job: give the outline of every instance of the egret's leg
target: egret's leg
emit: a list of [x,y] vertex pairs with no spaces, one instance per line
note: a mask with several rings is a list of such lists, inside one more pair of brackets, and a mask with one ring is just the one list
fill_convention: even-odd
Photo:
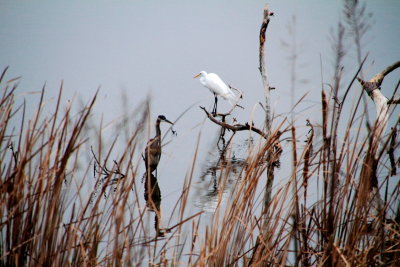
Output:
[[216,115],[217,111],[217,105],[218,99],[216,94],[214,92],[215,100],[214,105],[212,113],[214,115]]
[[217,112],[217,104],[218,100],[217,95],[215,95],[215,115]]

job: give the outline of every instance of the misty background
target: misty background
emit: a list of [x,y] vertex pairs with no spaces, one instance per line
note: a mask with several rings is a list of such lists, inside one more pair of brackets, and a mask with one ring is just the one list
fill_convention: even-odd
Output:
[[[202,70],[217,73],[226,82],[244,92],[244,98],[240,103],[246,110],[236,110],[234,116],[241,122],[252,120],[261,129],[265,114],[258,103],[265,100],[258,66],[259,33],[265,1],[36,1],[17,1],[1,0],[0,5],[0,68],[9,67],[8,77],[22,76],[16,93],[18,102],[26,101],[29,114],[36,108],[40,90],[46,84],[46,106],[55,105],[60,83],[64,81],[62,102],[66,104],[71,101],[87,103],[99,88],[99,97],[94,109],[94,119],[97,128],[103,120],[104,135],[111,137],[118,134],[118,126],[126,113],[135,121],[134,110],[149,97],[151,102],[151,122],[142,149],[148,138],[154,135],[153,124],[158,114],[162,114],[174,122],[186,109],[190,108],[174,126],[179,136],[168,136],[169,145],[165,146],[158,170],[159,185],[163,193],[163,203],[168,213],[172,208],[164,204],[169,202],[176,203],[174,193],[180,190],[182,182],[191,165],[197,142],[200,148],[199,159],[195,178],[201,176],[204,162],[216,156],[213,152],[219,131],[218,127],[205,119],[205,114],[197,106],[213,107],[213,95],[192,77]],[[271,86],[276,87],[271,96],[272,109],[279,120],[290,116],[292,105],[307,93],[307,98],[294,110],[295,124],[305,126],[307,117],[317,124],[320,119],[320,102],[321,82],[328,83],[332,80],[335,55],[332,47],[337,25],[341,21],[345,26],[342,1],[294,1],[268,1],[270,8],[275,14],[271,19],[266,36],[266,64]],[[380,1],[367,1],[367,11],[369,28],[362,40],[362,56],[369,55],[363,70],[364,79],[369,79],[384,68],[400,58],[400,1],[394,0]],[[346,37],[346,55],[343,81],[346,85],[359,67],[354,43],[349,33]],[[384,95],[391,96],[399,77],[398,70],[385,78],[382,89]],[[250,136],[244,132],[237,135],[237,152]],[[368,108],[373,120],[376,110],[371,100],[367,98]],[[220,100],[219,111],[227,110],[230,106]],[[284,153],[289,153],[290,147],[284,147]],[[352,90],[362,90],[357,84]]]

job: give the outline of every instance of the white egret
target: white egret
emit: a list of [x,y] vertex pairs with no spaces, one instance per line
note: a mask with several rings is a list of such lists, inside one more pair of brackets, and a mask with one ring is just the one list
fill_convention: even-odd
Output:
[[166,119],[167,118],[163,115],[159,115],[156,122],[156,136],[148,141],[146,146],[144,159],[146,166],[146,173],[149,169],[150,173],[154,171],[157,167],[160,160],[161,155],[162,151],[161,146],[161,134],[160,123],[163,121],[173,125],[173,123]]
[[213,109],[212,114],[216,115],[217,109],[217,104],[218,100],[217,96],[220,96],[226,100],[228,100],[231,105],[234,106],[236,105],[238,98],[233,92],[230,86],[227,85],[217,74],[213,73],[208,73],[204,71],[201,71],[200,73],[193,77],[196,78],[200,77],[200,83],[207,88],[214,94],[215,100]]

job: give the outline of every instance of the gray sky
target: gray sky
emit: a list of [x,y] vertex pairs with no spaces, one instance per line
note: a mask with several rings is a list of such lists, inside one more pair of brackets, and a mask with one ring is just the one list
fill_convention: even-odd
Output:
[[[101,96],[114,99],[122,88],[132,95],[132,101],[142,100],[149,92],[153,97],[155,107],[168,105],[165,100],[175,106],[184,106],[209,97],[206,90],[191,78],[201,70],[218,73],[225,81],[242,89],[249,100],[244,102],[250,106],[262,96],[258,70],[258,34],[264,2],[260,1],[129,1],[85,1],[43,1],[34,3],[30,1],[2,1],[0,12],[0,49],[0,61],[3,66],[10,65],[10,70],[13,74],[23,76],[20,90],[36,91],[47,81],[49,91],[56,90],[61,80],[65,81],[66,91],[75,92],[84,98],[89,98],[101,84]],[[331,76],[332,55],[329,34],[343,15],[340,1],[270,1],[270,7],[275,13],[267,34],[267,65],[272,85],[278,88],[275,98],[279,99],[283,93],[287,93],[290,82],[290,65],[288,61],[290,50],[282,45],[282,41],[292,45],[288,27],[291,23],[292,17],[296,16],[295,30],[299,65],[297,76],[308,81],[307,86],[297,86],[299,95],[304,91],[304,87],[312,88],[320,83],[319,55],[322,57],[326,80]],[[370,52],[367,74],[373,74],[400,56],[399,36],[400,28],[398,14],[400,1],[368,1],[368,12],[373,12],[370,30],[364,39],[364,54]],[[355,53],[351,50],[348,57],[355,60]]]
[[[35,95],[25,93],[39,91],[47,81],[47,97],[56,96],[61,79],[65,81],[64,100],[71,99],[73,95],[87,103],[100,85],[100,97],[95,110],[97,115],[104,114],[105,121],[112,121],[122,114],[121,93],[126,92],[127,100],[132,110],[150,94],[152,98],[152,117],[163,114],[173,121],[189,106],[201,101],[189,111],[175,127],[179,135],[166,149],[160,166],[161,178],[160,185],[166,194],[176,191],[190,165],[198,132],[202,130],[203,135],[214,134],[219,130],[213,125],[204,121],[204,115],[197,105],[212,107],[212,95],[192,77],[202,70],[218,73],[226,82],[244,91],[243,105],[246,109],[235,115],[242,121],[255,116],[256,125],[261,125],[263,114],[257,103],[263,100],[262,84],[258,70],[258,37],[264,2],[259,1],[84,1],[17,1],[2,0],[0,4],[0,68],[10,65],[9,76],[23,76],[17,93],[20,99],[25,98],[29,104],[35,99]],[[297,119],[304,125],[306,117],[314,118],[312,111],[321,108],[318,104],[321,89],[320,62],[321,56],[325,83],[331,81],[334,58],[331,46],[331,33],[343,17],[341,1],[268,1],[271,10],[275,12],[267,32],[266,62],[271,85],[277,88],[271,95],[275,113],[287,115],[290,110],[290,64],[289,59],[294,42],[288,27],[294,29],[297,55],[295,100],[309,91],[307,99],[299,109],[308,108],[306,112],[299,112]],[[373,13],[369,23],[371,27],[363,39],[363,54],[370,53],[364,72],[367,79],[400,58],[400,1],[393,0],[379,1],[375,0],[367,2],[367,12]],[[346,56],[345,80],[353,75],[358,66],[354,47],[348,37],[349,50]],[[399,76],[398,70],[385,80],[382,91],[387,94],[391,93]],[[166,168],[171,162],[178,163],[179,168]],[[203,137],[206,147],[214,141]],[[221,102],[221,110],[229,107]]]

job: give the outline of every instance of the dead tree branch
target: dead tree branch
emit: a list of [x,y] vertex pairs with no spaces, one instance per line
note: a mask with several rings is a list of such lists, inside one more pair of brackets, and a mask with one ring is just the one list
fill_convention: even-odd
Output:
[[388,104],[398,104],[398,99],[393,99],[389,101],[381,92],[380,87],[386,75],[387,75],[394,70],[400,67],[400,61],[398,61],[393,64],[389,66],[369,80],[370,81],[365,81],[360,78],[356,78],[362,86],[363,90],[365,90],[374,102],[376,107],[377,115],[376,128],[375,126],[374,134],[378,140],[385,130],[388,119]]
[[259,129],[253,126],[254,125],[249,125],[249,123],[231,125],[225,122],[221,121],[218,120],[203,107],[199,107],[202,109],[203,109],[209,119],[216,124],[219,125],[224,128],[230,130],[235,133],[238,131],[243,131],[247,130],[255,132],[260,135],[265,139],[267,139],[268,135]]
[[106,164],[102,165],[97,158],[94,152],[92,147],[91,146],[91,151],[95,161],[95,163],[98,167],[99,165],[100,170],[94,170],[100,175],[106,176],[101,180],[103,181],[107,180],[111,175],[114,175],[119,176],[119,177],[111,179],[110,183],[114,183],[126,177],[126,175],[125,174],[121,172],[118,162],[115,160],[113,160],[115,168],[114,168],[111,170],[107,168]]
[[392,99],[388,100],[387,104],[400,104],[400,98],[394,98],[396,99]]
[[[357,78],[363,88],[374,102],[376,108],[377,118],[370,138],[368,147],[361,172],[360,177],[365,189],[361,191],[364,194],[372,194],[376,212],[379,214],[383,206],[383,202],[378,189],[377,171],[380,155],[378,158],[378,151],[381,141],[381,137],[384,133],[389,119],[389,100],[382,93],[380,87],[385,76],[400,66],[400,61],[398,61],[383,70],[368,81],[365,81],[360,78]],[[363,198],[367,200],[367,197]]]
[[[271,117],[270,92],[273,88],[270,87],[265,65],[265,51],[266,31],[270,21],[270,16],[273,16],[273,12],[270,12],[268,5],[264,5],[263,20],[261,26],[259,37],[259,70],[262,78],[265,95],[265,105],[264,109],[266,113],[265,124],[267,134],[270,135],[271,133]],[[274,178],[274,174],[275,164],[269,164],[267,174],[268,177],[266,189],[264,197],[264,208],[265,212],[268,209],[271,197],[271,190]],[[269,150],[268,155],[271,156],[269,154],[274,152],[270,151]]]
[[[279,166],[279,160],[282,150],[279,139],[281,133],[279,132],[276,137],[275,145],[266,151],[267,157],[270,160],[267,160],[267,181],[264,195],[263,212],[266,216],[263,223],[262,230],[262,235],[257,239],[252,256],[250,260],[250,266],[255,261],[262,258],[265,250],[265,245],[268,233],[267,225],[269,208],[271,201],[272,187],[274,180],[274,169]],[[271,134],[272,115],[270,101],[270,91],[275,88],[270,87],[265,65],[265,52],[264,52],[266,37],[266,31],[270,20],[270,16],[274,14],[268,10],[268,5],[265,5],[263,15],[263,20],[261,26],[259,37],[259,69],[262,79],[265,96],[265,105],[263,108],[266,114],[265,120],[266,134],[271,138],[275,138]],[[261,264],[262,266],[267,265],[264,259]]]
[[264,107],[266,114],[265,122],[266,126],[267,134],[270,134],[271,130],[271,115],[270,96],[270,92],[272,89],[269,84],[268,76],[267,76],[265,64],[265,54],[264,49],[266,38],[266,31],[270,20],[270,16],[273,16],[273,13],[269,11],[268,6],[269,5],[265,5],[264,10],[263,20],[260,31],[259,38],[260,45],[259,50],[259,70],[262,78],[265,95],[265,107]]
[[372,99],[375,103],[375,100],[372,94],[374,90],[379,90],[380,92],[380,87],[386,75],[387,75],[391,72],[400,67],[400,61],[398,61],[393,64],[389,66],[369,80],[370,81],[365,81],[360,78],[357,78],[358,82],[359,81],[363,88],[368,94]]
[[370,81],[376,83],[379,87],[382,84],[383,80],[387,74],[388,75],[391,72],[399,67],[400,67],[400,61],[398,61],[393,64],[384,69],[384,70],[373,77]]

